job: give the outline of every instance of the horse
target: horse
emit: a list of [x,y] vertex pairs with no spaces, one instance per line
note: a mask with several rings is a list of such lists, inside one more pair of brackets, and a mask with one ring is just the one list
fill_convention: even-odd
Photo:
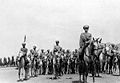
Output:
[[103,48],[103,50],[99,57],[100,63],[100,72],[103,73],[101,72],[105,73],[105,68],[107,60],[107,58],[105,48]]
[[99,73],[101,72],[102,68],[102,66],[105,64],[103,64],[105,60],[105,52],[104,54],[105,50],[105,46],[101,43],[102,39],[101,37],[100,41],[98,37],[96,40],[96,45],[95,43],[96,47],[94,51],[94,55],[96,56],[95,59],[96,73],[96,75],[97,73],[99,78]]
[[61,74],[61,70],[60,66],[61,66],[60,62],[61,58],[60,60],[60,54],[61,56],[60,52],[54,52],[53,63],[53,65],[54,77],[55,75],[54,79],[57,79]]
[[37,77],[38,73],[39,65],[39,59],[38,58],[34,56],[32,63],[33,67],[33,72],[35,77]]
[[32,53],[32,49],[31,52],[28,56],[30,60],[29,66],[30,64],[30,70],[29,68],[31,76],[31,78],[34,74],[34,68],[33,59],[34,57]]
[[116,55],[114,55],[113,60],[113,66],[112,71],[113,69],[113,73],[116,73],[118,60],[118,56]]
[[117,54],[118,58],[118,64],[119,76],[120,74],[120,53]]
[[[21,78],[21,74],[23,79],[23,75],[25,71],[24,72],[25,62],[25,58],[23,57],[23,53],[21,52],[19,52],[18,56],[19,54],[19,58],[17,62],[18,66],[18,72],[19,80],[24,80],[22,79]],[[21,57],[20,58],[20,56],[21,56]]]
[[[87,78],[89,70],[90,71],[92,75],[93,79],[93,83],[95,82],[95,75],[96,67],[95,62],[96,58],[95,51],[97,47],[98,49],[98,44],[96,44],[97,42],[97,40],[94,39],[94,37],[90,44],[86,44],[82,49],[82,51],[78,53],[79,55],[79,78],[81,82],[81,77],[83,74],[83,82],[86,83],[87,83]],[[88,50],[85,49],[88,48]]]

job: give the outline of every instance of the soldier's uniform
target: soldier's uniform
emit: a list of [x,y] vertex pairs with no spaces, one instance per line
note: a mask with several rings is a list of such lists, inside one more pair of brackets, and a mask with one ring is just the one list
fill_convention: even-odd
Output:
[[24,54],[21,56],[25,56],[24,57],[27,55],[28,49],[27,48],[21,48],[20,51]]
[[40,55],[40,59],[43,59],[45,55],[45,53],[43,49],[42,48]]
[[87,42],[88,44],[91,39],[92,35],[89,33],[81,33],[80,38],[80,43],[79,41],[80,48],[84,47]]
[[[86,45],[87,47],[91,41],[92,35],[89,33],[81,33],[80,37],[79,46],[80,46],[79,51],[81,54],[83,51],[83,49]],[[84,26],[83,29],[88,29],[90,27],[88,26]],[[88,49],[84,49],[87,51],[85,52],[88,52]],[[87,54],[88,54],[89,53],[87,53]]]
[[[22,52],[22,56],[19,57],[24,57],[26,62],[27,56],[28,49],[26,48],[21,48],[20,51],[21,54]],[[24,43],[22,43],[22,45],[27,45]]]
[[58,47],[56,44],[54,47],[54,52],[60,52],[61,48],[58,44]]
[[[58,55],[59,57],[59,55],[62,50],[62,49],[59,45],[55,45],[53,50],[55,55]],[[59,43],[59,41],[56,41],[56,43]]]

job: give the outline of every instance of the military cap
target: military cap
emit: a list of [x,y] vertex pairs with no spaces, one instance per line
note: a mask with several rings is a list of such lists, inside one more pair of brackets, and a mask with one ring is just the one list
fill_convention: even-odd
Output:
[[23,41],[22,45],[26,45],[25,41],[24,43]]
[[33,48],[36,48],[36,46],[33,46]]
[[89,27],[90,26],[87,25],[83,26],[83,29],[89,29]]
[[41,49],[41,51],[44,51],[44,49]]
[[58,39],[56,42],[57,43],[59,43]]

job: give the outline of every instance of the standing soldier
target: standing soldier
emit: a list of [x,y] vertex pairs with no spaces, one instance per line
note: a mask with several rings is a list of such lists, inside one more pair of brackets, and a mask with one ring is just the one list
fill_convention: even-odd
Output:
[[80,54],[79,58],[82,59],[83,59],[84,53],[83,55],[85,49],[88,53],[88,49],[86,49],[90,43],[92,38],[92,37],[91,33],[88,32],[89,28],[88,24],[87,26],[86,24],[83,28],[85,32],[83,33],[81,33],[80,38],[79,45],[80,49],[79,47]]

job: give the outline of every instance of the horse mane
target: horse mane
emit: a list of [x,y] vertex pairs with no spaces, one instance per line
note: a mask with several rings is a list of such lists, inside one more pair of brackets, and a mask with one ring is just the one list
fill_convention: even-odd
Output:
[[93,40],[90,44],[90,46],[89,51],[90,55],[94,55],[94,47]]

